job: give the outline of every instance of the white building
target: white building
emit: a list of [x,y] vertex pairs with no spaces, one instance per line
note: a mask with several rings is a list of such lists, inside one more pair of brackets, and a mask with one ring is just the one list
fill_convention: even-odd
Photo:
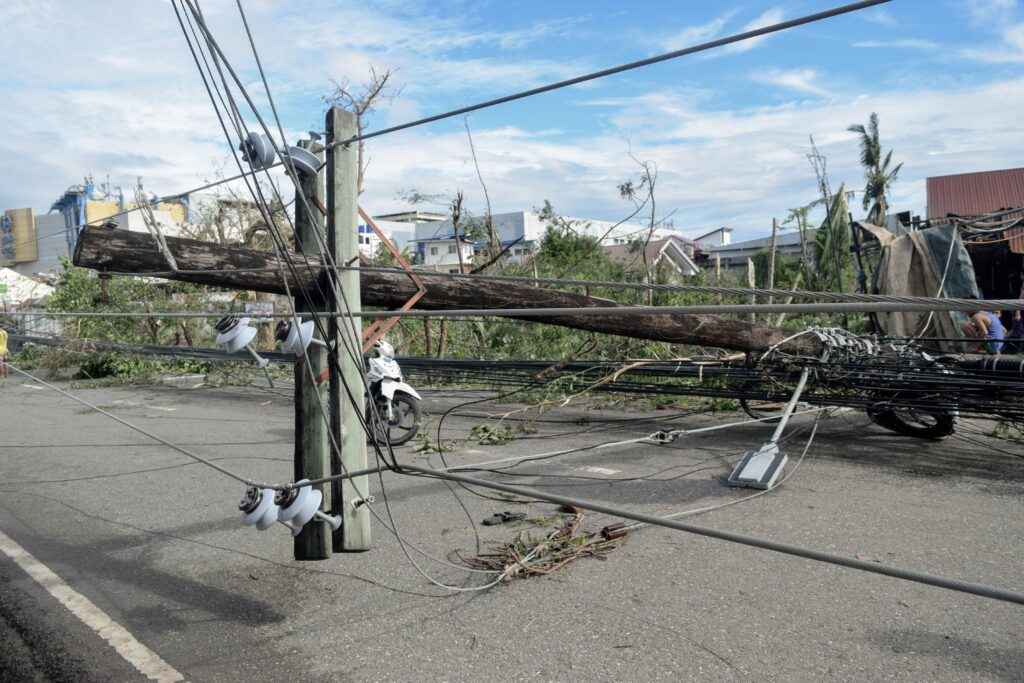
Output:
[[703,251],[707,251],[714,248],[728,246],[731,242],[732,229],[724,226],[699,235],[691,239],[698,249]]
[[459,249],[461,246],[461,266],[465,272],[472,264],[476,247],[471,240],[461,237],[457,239],[450,237],[427,238],[416,241],[416,264],[427,269],[456,273],[460,272],[460,262]]
[[[703,250],[707,257],[706,265],[713,266],[717,256],[723,268],[746,268],[747,259],[769,248],[771,243],[771,236],[711,247]],[[802,255],[802,245],[799,231],[778,232],[776,239],[776,254],[783,256],[798,257]],[[817,229],[808,229],[805,234],[804,239],[811,244],[810,254],[814,253],[813,245]]]
[[[414,237],[415,224],[402,220],[390,220],[382,216],[373,216],[374,222],[400,252]],[[380,254],[381,240],[377,234],[368,223],[361,218],[357,228],[360,253],[367,258],[372,258]]]
[[[513,244],[506,255],[512,263],[520,263],[538,249],[546,233],[548,224],[542,220],[538,213],[531,211],[519,211],[492,215],[492,221],[502,248]],[[417,222],[413,241],[417,263],[435,269],[458,269],[458,259],[450,220]],[[649,228],[643,225],[632,223],[615,224],[615,222],[565,217],[567,221],[574,222],[577,232],[600,239],[603,245],[620,245],[627,244],[639,238],[646,238]],[[678,230],[658,227],[654,229],[651,239],[656,240],[683,236]],[[481,247],[486,246],[486,240],[476,246]],[[436,242],[447,240],[443,247]],[[429,252],[437,248],[436,255]],[[467,248],[464,244],[463,249],[465,255]]]

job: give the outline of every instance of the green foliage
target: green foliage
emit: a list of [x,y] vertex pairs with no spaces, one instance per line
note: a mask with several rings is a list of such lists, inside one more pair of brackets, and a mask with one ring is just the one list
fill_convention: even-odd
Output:
[[494,426],[484,423],[473,426],[470,432],[469,438],[480,445],[498,445],[515,440],[516,436],[512,428],[507,425]]
[[[380,243],[375,254],[370,258],[370,263],[375,266],[384,267],[399,267],[398,261],[384,244]],[[413,263],[414,256],[407,245],[400,253],[407,263]]]
[[557,214],[550,203],[546,201],[538,216],[546,223],[546,232],[539,251],[535,257],[547,276],[566,277],[565,272],[572,273],[567,276],[579,279],[617,279],[622,277],[622,268],[612,263],[604,251],[598,238],[586,234],[580,231],[587,226],[586,222],[568,219]]
[[10,358],[11,363],[26,370],[32,370],[39,367],[45,355],[45,348],[34,344],[27,344],[17,353],[13,354]]
[[[65,259],[62,273],[56,289],[46,302],[47,310],[58,312],[136,312],[147,309],[157,311],[188,310],[200,307],[203,289],[187,283],[163,282],[144,278],[111,276],[106,281],[106,292],[101,278],[93,271],[72,266]],[[74,318],[64,326],[64,337],[132,343],[169,344],[175,341],[175,335],[193,339],[205,330],[209,335],[209,329],[204,321],[173,319],[127,317],[123,318],[83,318]]]
[[852,255],[850,250],[852,239],[846,188],[842,186],[834,196],[826,218],[815,235],[815,245],[817,269],[814,277],[810,283],[811,287],[817,291],[833,291],[837,292],[852,291]]
[[[794,285],[802,267],[802,262],[798,258],[782,256],[777,254],[774,266],[774,287],[781,289],[791,289]],[[768,288],[768,275],[770,256],[766,248],[755,254],[753,258],[755,269],[756,285],[760,288]]]
[[[400,354],[437,356],[442,326],[445,332],[444,356],[460,358],[546,360],[575,359],[672,358],[693,353],[693,349],[637,339],[589,333],[585,331],[543,324],[496,318],[482,320],[455,319],[442,323],[430,321],[431,348],[427,349],[425,341],[425,321],[404,319],[388,335]],[[546,224],[545,236],[531,262],[518,265],[506,264],[500,274],[532,277],[563,278],[618,282],[637,282],[643,279],[643,273],[626,269],[608,258],[598,239],[583,233],[586,223],[559,216],[549,202],[545,202],[540,214]],[[646,291],[629,289],[575,286],[567,290],[600,298],[606,298],[625,304],[647,304]],[[654,305],[681,305],[719,302],[718,295],[687,292],[658,292],[653,295]],[[564,379],[551,389],[552,395],[565,395],[587,388],[573,385],[571,379]],[[706,272],[686,279],[687,284],[704,284],[709,282]],[[722,284],[735,286],[740,284],[733,273],[726,273]],[[785,262],[779,266],[783,275],[781,283],[786,283],[791,263]],[[668,272],[655,272],[656,282],[671,282]]]
[[447,442],[443,441],[436,443],[432,441],[426,431],[420,431],[414,438],[415,445],[414,452],[423,454],[440,453],[450,452],[456,448],[454,442]]
[[848,131],[860,134],[860,161],[865,170],[865,189],[863,197],[863,208],[869,211],[867,221],[882,226],[888,211],[887,197],[890,193],[891,186],[897,178],[903,164],[901,163],[891,168],[893,152],[891,148],[884,156],[880,139],[878,113],[871,113],[867,127],[859,124],[849,126]]
[[113,352],[82,354],[78,372],[74,379],[97,379],[110,377],[137,382],[149,381],[163,374],[179,374],[206,373],[210,367],[209,363],[192,359],[174,360],[160,360]]
[[733,399],[721,398],[713,398],[708,401],[707,406],[711,412],[733,412],[739,410],[740,406],[739,402]]

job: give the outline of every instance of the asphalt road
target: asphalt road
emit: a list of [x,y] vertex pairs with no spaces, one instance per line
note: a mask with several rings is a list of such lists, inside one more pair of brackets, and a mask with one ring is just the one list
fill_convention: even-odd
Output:
[[[0,530],[189,681],[376,680],[1021,680],[1024,676],[1024,608],[662,529],[637,531],[603,561],[583,559],[550,576],[510,582],[485,592],[450,594],[431,585],[412,568],[394,537],[376,523],[374,549],[318,562],[294,563],[290,536],[279,527],[261,533],[238,522],[240,485],[52,392],[10,378],[0,385]],[[933,443],[897,437],[851,414],[823,421],[806,462],[780,491],[691,519],[700,524],[1023,591],[1024,460],[992,451],[990,443],[1024,454],[1024,448],[976,436]],[[585,452],[518,467],[513,481],[660,514],[732,500],[750,493],[724,488],[718,480],[741,454],[769,436],[772,427],[749,425],[660,446],[643,444]],[[151,387],[82,390],[80,395],[131,421],[261,479],[283,480],[291,473],[293,409],[289,400],[260,390]],[[9,558],[0,553],[0,680],[145,680],[115,649]],[[459,441],[448,462],[460,464],[641,436],[668,424],[692,427],[741,418],[734,414],[699,416],[562,408],[532,422],[516,412],[505,423],[527,427],[515,441],[487,446],[465,441],[482,415],[517,409],[481,403],[446,421],[445,438]],[[386,494],[402,536],[439,558],[475,553],[474,534],[460,505],[442,482],[385,475]],[[458,492],[474,521],[504,510],[525,510],[534,518],[555,513],[552,505],[517,505]],[[484,579],[419,557],[422,568],[439,581],[468,588]],[[477,526],[484,549],[539,526]],[[467,397],[459,392],[433,392],[426,401],[433,416]],[[798,456],[811,418],[801,417],[786,450]],[[410,445],[398,454],[412,463],[428,461]],[[611,519],[587,514],[584,526],[597,530]]]

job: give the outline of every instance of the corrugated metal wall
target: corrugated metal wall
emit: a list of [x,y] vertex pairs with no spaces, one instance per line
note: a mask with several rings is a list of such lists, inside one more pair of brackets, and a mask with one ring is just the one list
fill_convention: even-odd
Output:
[[927,178],[928,219],[940,219],[952,214],[963,216],[976,216],[1004,209],[1024,207],[1024,168],[1011,169],[935,177]]

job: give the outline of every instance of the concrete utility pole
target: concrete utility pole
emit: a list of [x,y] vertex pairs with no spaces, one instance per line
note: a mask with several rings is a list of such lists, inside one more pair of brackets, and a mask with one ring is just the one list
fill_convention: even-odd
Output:
[[[322,478],[331,474],[331,449],[326,416],[329,412],[325,387],[314,380],[327,366],[327,349],[317,344],[310,344],[307,350],[309,365],[301,358],[297,360],[294,370],[295,390],[295,433],[294,480]],[[323,234],[323,218],[314,208],[312,213],[307,210],[323,200],[324,192],[321,175],[299,172],[300,187],[296,194],[304,193],[309,201],[308,205],[297,195],[295,205],[295,235],[297,248],[300,253],[315,257],[320,254],[318,236]],[[331,528],[324,522],[313,518],[294,539],[294,559],[299,560],[321,560],[331,557]],[[327,302],[321,300],[310,306],[302,296],[295,296],[294,303],[297,313],[326,309]],[[320,484],[317,488],[324,492],[324,508],[331,510],[333,499],[330,491]],[[322,156],[322,147],[309,141],[301,141],[299,145]]]
[[[368,468],[366,436],[362,423],[365,407],[364,397],[361,322],[358,318],[334,318],[329,321],[329,335],[335,343],[331,352],[338,361],[331,366],[340,369],[340,373],[332,372],[330,378],[331,429],[341,443],[340,466],[345,472]],[[357,146],[335,146],[328,149],[327,165],[328,219],[327,242],[331,258],[338,267],[358,266],[360,256],[357,231],[358,195],[357,181],[359,166]],[[332,509],[343,518],[342,527],[334,534],[334,551],[361,551],[370,549],[371,533],[369,509],[363,503],[369,495],[369,478],[365,476],[344,480],[334,490],[341,495]],[[332,301],[332,308],[337,311],[349,307],[353,313],[361,310],[360,274],[358,270],[341,270],[335,274],[345,301]],[[326,114],[326,128],[328,140],[334,142],[355,136],[358,132],[356,115],[337,107],[332,107]],[[349,388],[343,392],[343,384]]]

